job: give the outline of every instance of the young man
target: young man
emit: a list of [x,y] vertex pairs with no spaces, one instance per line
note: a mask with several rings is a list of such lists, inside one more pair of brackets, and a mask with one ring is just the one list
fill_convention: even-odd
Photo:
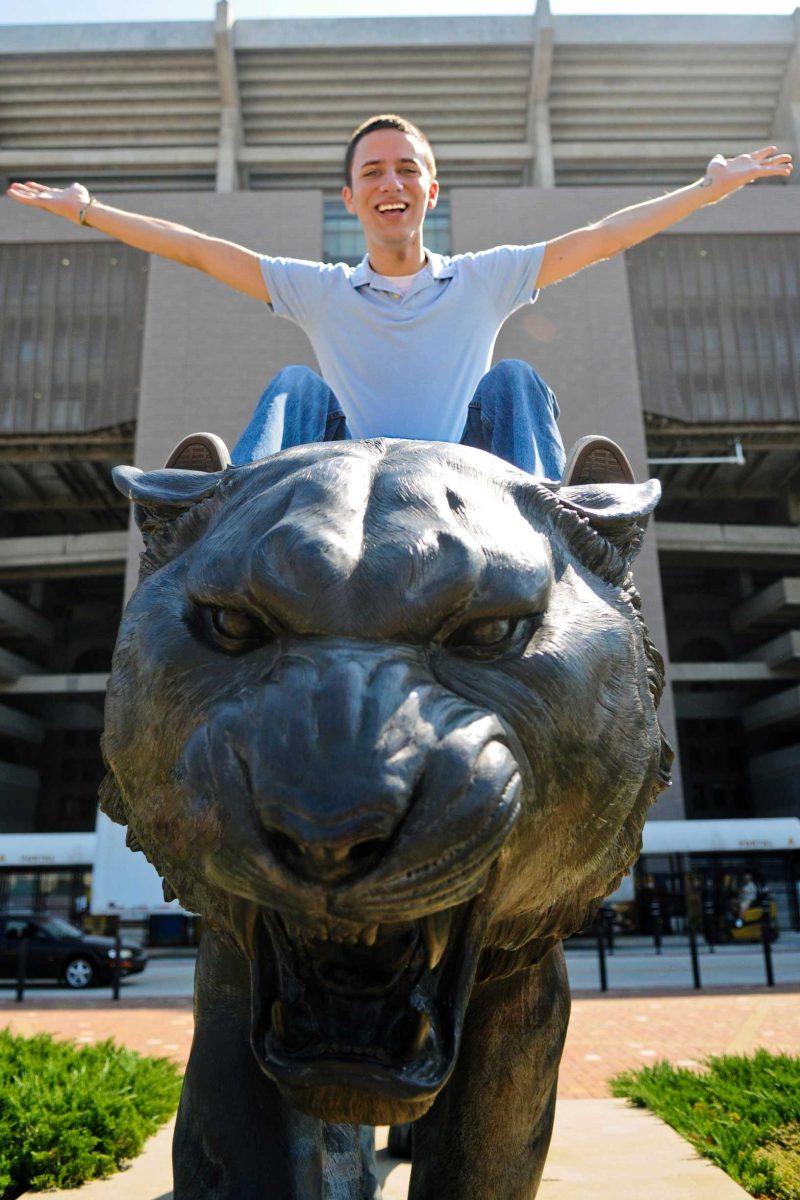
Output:
[[[305,330],[317,355],[323,378],[304,367],[287,367],[270,383],[231,457],[236,464],[252,461],[291,445],[342,438],[386,436],[462,442],[485,449],[536,475],[572,483],[633,480],[623,450],[605,438],[581,438],[566,461],[558,429],[556,397],[529,364],[516,361],[489,366],[499,328],[512,312],[535,299],[540,290],[664,230],[706,204],[716,202],[755,179],[791,174],[791,157],[772,146],[728,160],[716,154],[702,178],[684,188],[615,213],[601,221],[543,243],[444,257],[423,249],[423,221],[439,196],[435,159],[426,135],[397,114],[370,118],[354,131],[346,150],[343,202],[363,226],[367,252],[358,268],[267,256],[171,223],[118,210],[98,202],[81,184],[55,190],[34,182],[12,184],[7,194],[17,201],[93,227],[127,244],[203,271],[225,284],[269,304],[274,312],[297,322]],[[186,437],[169,456],[167,466],[215,471],[231,462],[222,440],[207,433]]]

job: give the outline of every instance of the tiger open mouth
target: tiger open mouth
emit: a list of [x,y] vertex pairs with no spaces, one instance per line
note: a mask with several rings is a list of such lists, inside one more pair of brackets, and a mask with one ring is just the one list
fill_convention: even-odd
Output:
[[[361,1096],[364,1123],[379,1123],[386,1103],[398,1102],[427,1107],[449,1077],[456,1060],[464,1016],[485,932],[481,897],[411,922],[310,930],[290,922],[274,911],[261,909],[255,926],[251,980],[253,1005],[251,1035],[253,1050],[263,1070],[281,1087],[313,1104],[312,1091],[343,1088]],[[347,1119],[353,1120],[353,1105],[348,1106]],[[326,1110],[326,1119],[337,1119]]]

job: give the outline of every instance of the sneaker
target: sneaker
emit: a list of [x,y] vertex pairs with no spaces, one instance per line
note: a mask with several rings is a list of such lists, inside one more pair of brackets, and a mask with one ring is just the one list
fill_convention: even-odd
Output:
[[216,472],[224,470],[231,465],[231,458],[227,447],[223,440],[215,434],[204,432],[199,432],[187,436],[178,443],[166,460],[165,469],[176,469],[203,472]]
[[562,486],[581,486],[595,484],[635,483],[635,478],[631,464],[621,447],[611,440],[600,436],[586,436],[574,443],[568,455],[562,477]]

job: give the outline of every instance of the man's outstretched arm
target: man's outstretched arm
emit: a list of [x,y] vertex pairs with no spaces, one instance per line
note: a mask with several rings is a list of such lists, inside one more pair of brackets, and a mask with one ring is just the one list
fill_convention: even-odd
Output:
[[597,223],[548,241],[537,283],[540,288],[555,283],[576,273],[585,267],[610,258],[622,251],[668,228],[705,205],[717,202],[752,181],[762,178],[788,176],[792,170],[791,155],[778,152],[777,147],[771,146],[727,160],[718,154],[710,161],[704,178],[676,191],[613,213]]
[[65,218],[79,225],[81,210],[85,218],[84,223],[128,245],[200,270],[228,286],[262,301],[269,301],[257,254],[237,244],[208,236],[178,224],[120,210],[92,200],[86,188],[78,182],[67,188],[51,188],[31,181],[24,183],[13,183],[6,194],[18,202]]

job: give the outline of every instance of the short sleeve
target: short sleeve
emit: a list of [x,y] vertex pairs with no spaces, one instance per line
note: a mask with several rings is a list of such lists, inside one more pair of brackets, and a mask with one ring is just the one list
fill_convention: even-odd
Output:
[[480,252],[458,256],[459,268],[474,274],[490,294],[499,316],[504,319],[527,303],[534,302],[538,294],[536,285],[544,256],[546,243],[541,242],[530,245],[504,245]]
[[288,318],[303,327],[313,323],[314,315],[320,311],[324,303],[324,293],[333,267],[329,264],[298,259],[260,255],[259,260],[262,273],[270,299],[269,307],[278,315]]

